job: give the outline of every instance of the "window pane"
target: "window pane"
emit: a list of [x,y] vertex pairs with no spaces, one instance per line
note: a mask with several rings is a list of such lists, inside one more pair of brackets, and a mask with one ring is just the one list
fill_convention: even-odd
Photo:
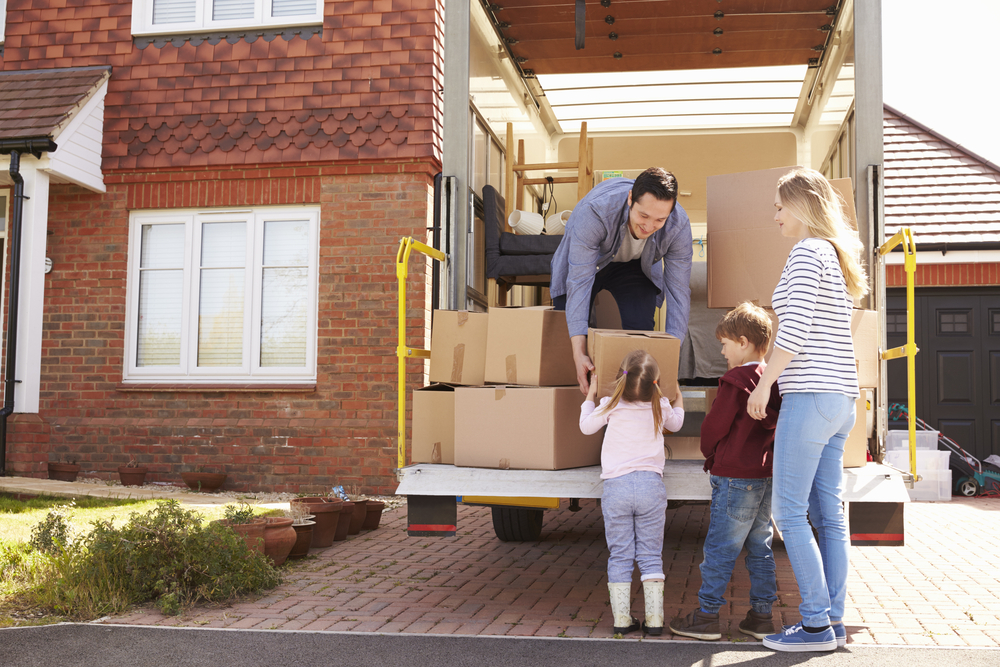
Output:
[[140,269],[183,268],[184,262],[184,224],[159,224],[157,225],[143,225],[141,229],[141,240]]
[[186,23],[195,21],[196,17],[196,0],[154,0],[153,5],[153,24],[161,24]]
[[220,21],[242,19],[252,19],[254,16],[254,0],[213,0],[213,20]]
[[198,367],[242,366],[243,361],[243,329],[244,325],[246,245],[247,224],[243,222],[226,222],[222,223],[206,223],[202,225],[202,237],[198,332]]
[[273,5],[273,16],[315,15],[316,11],[316,4],[317,0],[274,0]]
[[183,301],[184,224],[160,224],[141,226],[139,292],[136,360],[137,366],[176,366],[180,365],[181,325]]
[[269,221],[264,224],[263,270],[262,274],[260,363],[262,367],[284,366],[289,367],[302,367],[306,364],[307,318],[309,299],[308,279],[309,225],[308,221]]
[[180,365],[183,275],[183,269],[175,270],[149,270],[140,272],[138,334],[137,338],[136,365],[140,367],[147,366],[176,366]]
[[262,291],[261,342],[260,363],[261,367],[303,367],[306,363],[307,322],[307,308],[309,301],[308,268],[272,268],[263,270]]
[[201,273],[201,280],[199,300],[198,347],[198,367],[242,366],[245,269],[203,269]]

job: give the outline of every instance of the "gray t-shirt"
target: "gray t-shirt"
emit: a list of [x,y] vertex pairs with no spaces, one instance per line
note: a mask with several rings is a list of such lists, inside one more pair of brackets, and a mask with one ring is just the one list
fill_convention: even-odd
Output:
[[628,223],[626,222],[622,243],[618,251],[613,258],[612,262],[628,262],[640,258],[647,239],[635,239],[628,228]]

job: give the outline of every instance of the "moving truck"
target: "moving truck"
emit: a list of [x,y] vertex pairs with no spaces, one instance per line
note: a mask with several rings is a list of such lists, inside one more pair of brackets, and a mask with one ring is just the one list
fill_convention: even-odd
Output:
[[[425,243],[439,250],[444,261],[426,259],[428,283],[434,285],[432,334],[480,318],[478,327],[493,325],[492,315],[478,315],[494,305],[543,306],[548,296],[541,280],[487,280],[486,237],[488,186],[504,197],[506,210],[537,211],[545,217],[567,210],[597,181],[616,176],[633,176],[647,166],[661,166],[675,174],[681,187],[678,201],[692,219],[694,271],[704,282],[693,289],[692,328],[706,325],[711,344],[681,351],[700,369],[721,361],[711,321],[745,298],[767,306],[790,246],[773,225],[773,192],[777,176],[796,164],[821,170],[845,196],[864,246],[874,291],[857,305],[855,343],[863,377],[854,460],[844,472],[852,536],[856,544],[899,544],[902,540],[902,510],[912,476],[879,463],[886,431],[884,338],[885,268],[878,249],[883,242],[882,193],[881,3],[849,0],[756,0],[752,2],[587,2],[582,16],[572,0],[477,2],[467,0],[445,3],[444,89],[434,92],[444,109],[443,172],[437,194],[435,226]],[[427,451],[398,469],[398,494],[407,496],[411,535],[455,535],[457,502],[490,505],[500,540],[537,540],[546,511],[601,496],[600,466],[550,458],[521,467],[502,454],[455,466],[442,451]],[[552,429],[558,426],[526,417],[531,411],[554,414],[569,407],[577,415],[582,396],[576,386],[534,394],[484,378],[456,390],[446,384],[413,391],[414,423],[432,413],[428,427],[457,431],[434,438],[463,438],[464,422],[484,419],[475,406],[504,399],[510,412],[490,429],[491,439],[517,446],[524,429]],[[706,383],[693,379],[682,387],[688,414],[683,431],[670,437],[664,481],[671,503],[710,500],[710,484],[695,453],[699,426],[712,396]],[[530,326],[546,327],[544,311],[528,307]],[[551,435],[556,442],[580,436],[564,430]]]

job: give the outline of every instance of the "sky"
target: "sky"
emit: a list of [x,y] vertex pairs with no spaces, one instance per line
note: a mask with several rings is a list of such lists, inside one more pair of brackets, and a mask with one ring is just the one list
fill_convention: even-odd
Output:
[[995,30],[1000,23],[1000,0],[882,0],[883,46],[883,98],[886,104],[995,164],[1000,164],[1000,57]]

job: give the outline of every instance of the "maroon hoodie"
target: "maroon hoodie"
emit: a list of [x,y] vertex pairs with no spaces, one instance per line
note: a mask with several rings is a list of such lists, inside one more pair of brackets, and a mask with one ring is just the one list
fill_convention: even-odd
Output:
[[714,475],[732,478],[758,478],[771,477],[774,436],[781,401],[776,382],[772,387],[765,418],[759,421],[751,418],[747,412],[748,397],[756,387],[767,365],[761,363],[756,365],[740,366],[729,370],[720,380],[717,396],[704,420],[701,430],[701,450],[706,459],[704,469]]

